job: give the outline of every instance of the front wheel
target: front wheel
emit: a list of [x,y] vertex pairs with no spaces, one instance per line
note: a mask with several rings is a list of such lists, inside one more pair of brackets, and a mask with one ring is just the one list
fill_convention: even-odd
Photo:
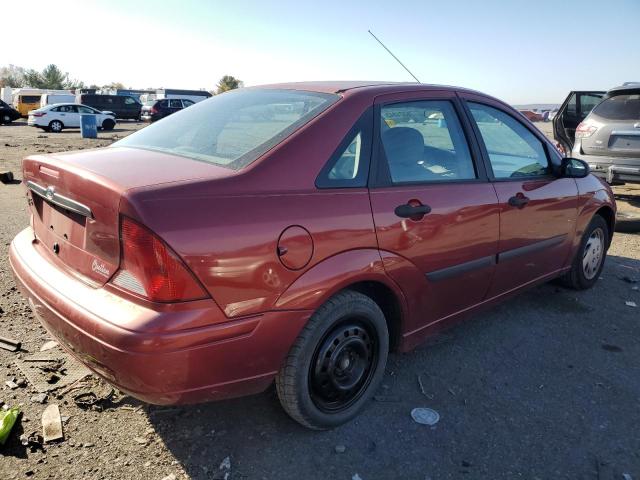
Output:
[[567,286],[579,290],[590,289],[598,280],[603,268],[609,243],[609,227],[603,217],[599,215],[595,215],[583,235],[579,249],[573,262],[570,271],[565,274],[562,278],[563,283]]
[[348,290],[335,295],[317,310],[297,338],[276,378],[276,386],[279,399],[286,412],[295,420],[308,428],[320,430],[335,427],[349,421],[361,412],[376,391],[383,377],[388,353],[389,341],[385,317],[379,306],[369,297],[358,292]]
[[112,120],[108,119],[103,122],[102,127],[105,131],[113,130],[114,126],[115,128],[115,122]]
[[7,114],[3,114],[1,118],[1,119],[0,123],[9,125],[12,121],[13,120],[11,116]]

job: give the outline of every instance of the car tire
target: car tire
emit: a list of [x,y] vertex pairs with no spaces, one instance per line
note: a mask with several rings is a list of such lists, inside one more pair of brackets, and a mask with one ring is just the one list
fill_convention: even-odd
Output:
[[112,120],[106,119],[108,120],[103,121],[102,126],[103,130],[107,131],[112,130],[115,126],[115,122]]
[[3,115],[0,119],[0,124],[10,124],[12,121],[13,120],[11,116],[7,114],[3,114]]
[[332,428],[347,422],[360,413],[374,394],[382,380],[388,355],[389,339],[385,316],[377,303],[367,296],[356,291],[346,290],[332,297],[314,313],[293,344],[276,378],[277,395],[284,409],[292,419],[310,429],[321,430]]
[[59,133],[63,130],[64,126],[62,122],[58,120],[54,120],[49,123],[48,127],[48,131],[55,133]]
[[581,240],[579,249],[574,259],[570,270],[561,279],[563,284],[568,287],[578,290],[583,290],[591,288],[598,281],[606,259],[606,255],[609,244],[610,233],[607,223],[603,217],[599,215],[595,215],[585,231]]

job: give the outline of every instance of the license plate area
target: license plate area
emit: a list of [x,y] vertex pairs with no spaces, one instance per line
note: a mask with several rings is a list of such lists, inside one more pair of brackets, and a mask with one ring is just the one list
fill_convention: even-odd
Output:
[[613,150],[635,150],[640,151],[640,135],[612,135],[609,144],[609,148]]
[[43,228],[54,234],[55,237],[80,248],[84,248],[85,237],[85,233],[87,217],[83,216],[54,204],[51,204],[41,197],[33,195],[33,202],[37,216]]

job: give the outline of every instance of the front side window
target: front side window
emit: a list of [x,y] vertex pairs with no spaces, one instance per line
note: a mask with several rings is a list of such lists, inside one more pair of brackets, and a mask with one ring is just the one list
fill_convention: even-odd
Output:
[[483,104],[468,103],[470,110],[482,137],[491,165],[495,178],[502,179],[544,175],[549,173],[549,164],[544,146],[538,138],[521,123],[503,111]]
[[131,97],[125,97],[124,103],[128,105],[131,105],[136,103],[136,101]]
[[170,108],[182,108],[182,104],[180,100],[179,100],[174,99],[170,100]]
[[610,120],[635,121],[640,121],[640,93],[626,94],[616,95],[608,98],[603,101],[598,106],[594,108],[593,113],[604,119]]
[[381,110],[381,139],[392,183],[468,180],[477,178],[473,162],[465,136],[453,105],[448,101],[417,101],[383,106]]
[[339,99],[338,95],[295,90],[261,89],[237,89],[211,98],[196,104],[132,134],[111,145],[147,149],[179,155],[237,170],[250,164],[265,152],[282,141],[303,125],[307,123]]

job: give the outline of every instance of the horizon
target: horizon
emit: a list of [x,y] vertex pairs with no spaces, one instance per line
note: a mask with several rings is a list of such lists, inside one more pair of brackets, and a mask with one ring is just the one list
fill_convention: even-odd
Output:
[[[116,81],[135,89],[155,88],[213,89],[222,75],[233,75],[247,86],[294,81],[374,78],[389,81],[411,81],[411,76],[367,33],[369,28],[423,83],[453,85],[479,90],[516,105],[560,104],[570,90],[606,90],[627,81],[640,80],[639,57],[631,38],[640,14],[640,3],[633,0],[615,0],[609,8],[626,14],[604,23],[596,1],[571,1],[561,5],[545,0],[533,7],[522,1],[505,3],[495,0],[485,1],[481,6],[465,0],[434,7],[435,2],[401,2],[391,11],[381,3],[344,4],[331,0],[319,8],[303,8],[291,0],[280,2],[278,8],[253,1],[216,5],[199,1],[165,2],[160,6],[149,0],[135,2],[135,9],[122,0],[114,0],[107,6],[97,2],[72,0],[63,10],[44,0],[36,0],[32,8],[51,25],[89,25],[89,29],[53,29],[59,49],[43,48],[41,39],[16,22],[9,22],[5,29],[6,38],[16,38],[0,58],[0,66],[14,65],[40,70],[52,62],[85,84],[105,85]],[[592,41],[588,32],[583,39],[564,32],[579,8],[579,26],[597,25],[597,37]]]

